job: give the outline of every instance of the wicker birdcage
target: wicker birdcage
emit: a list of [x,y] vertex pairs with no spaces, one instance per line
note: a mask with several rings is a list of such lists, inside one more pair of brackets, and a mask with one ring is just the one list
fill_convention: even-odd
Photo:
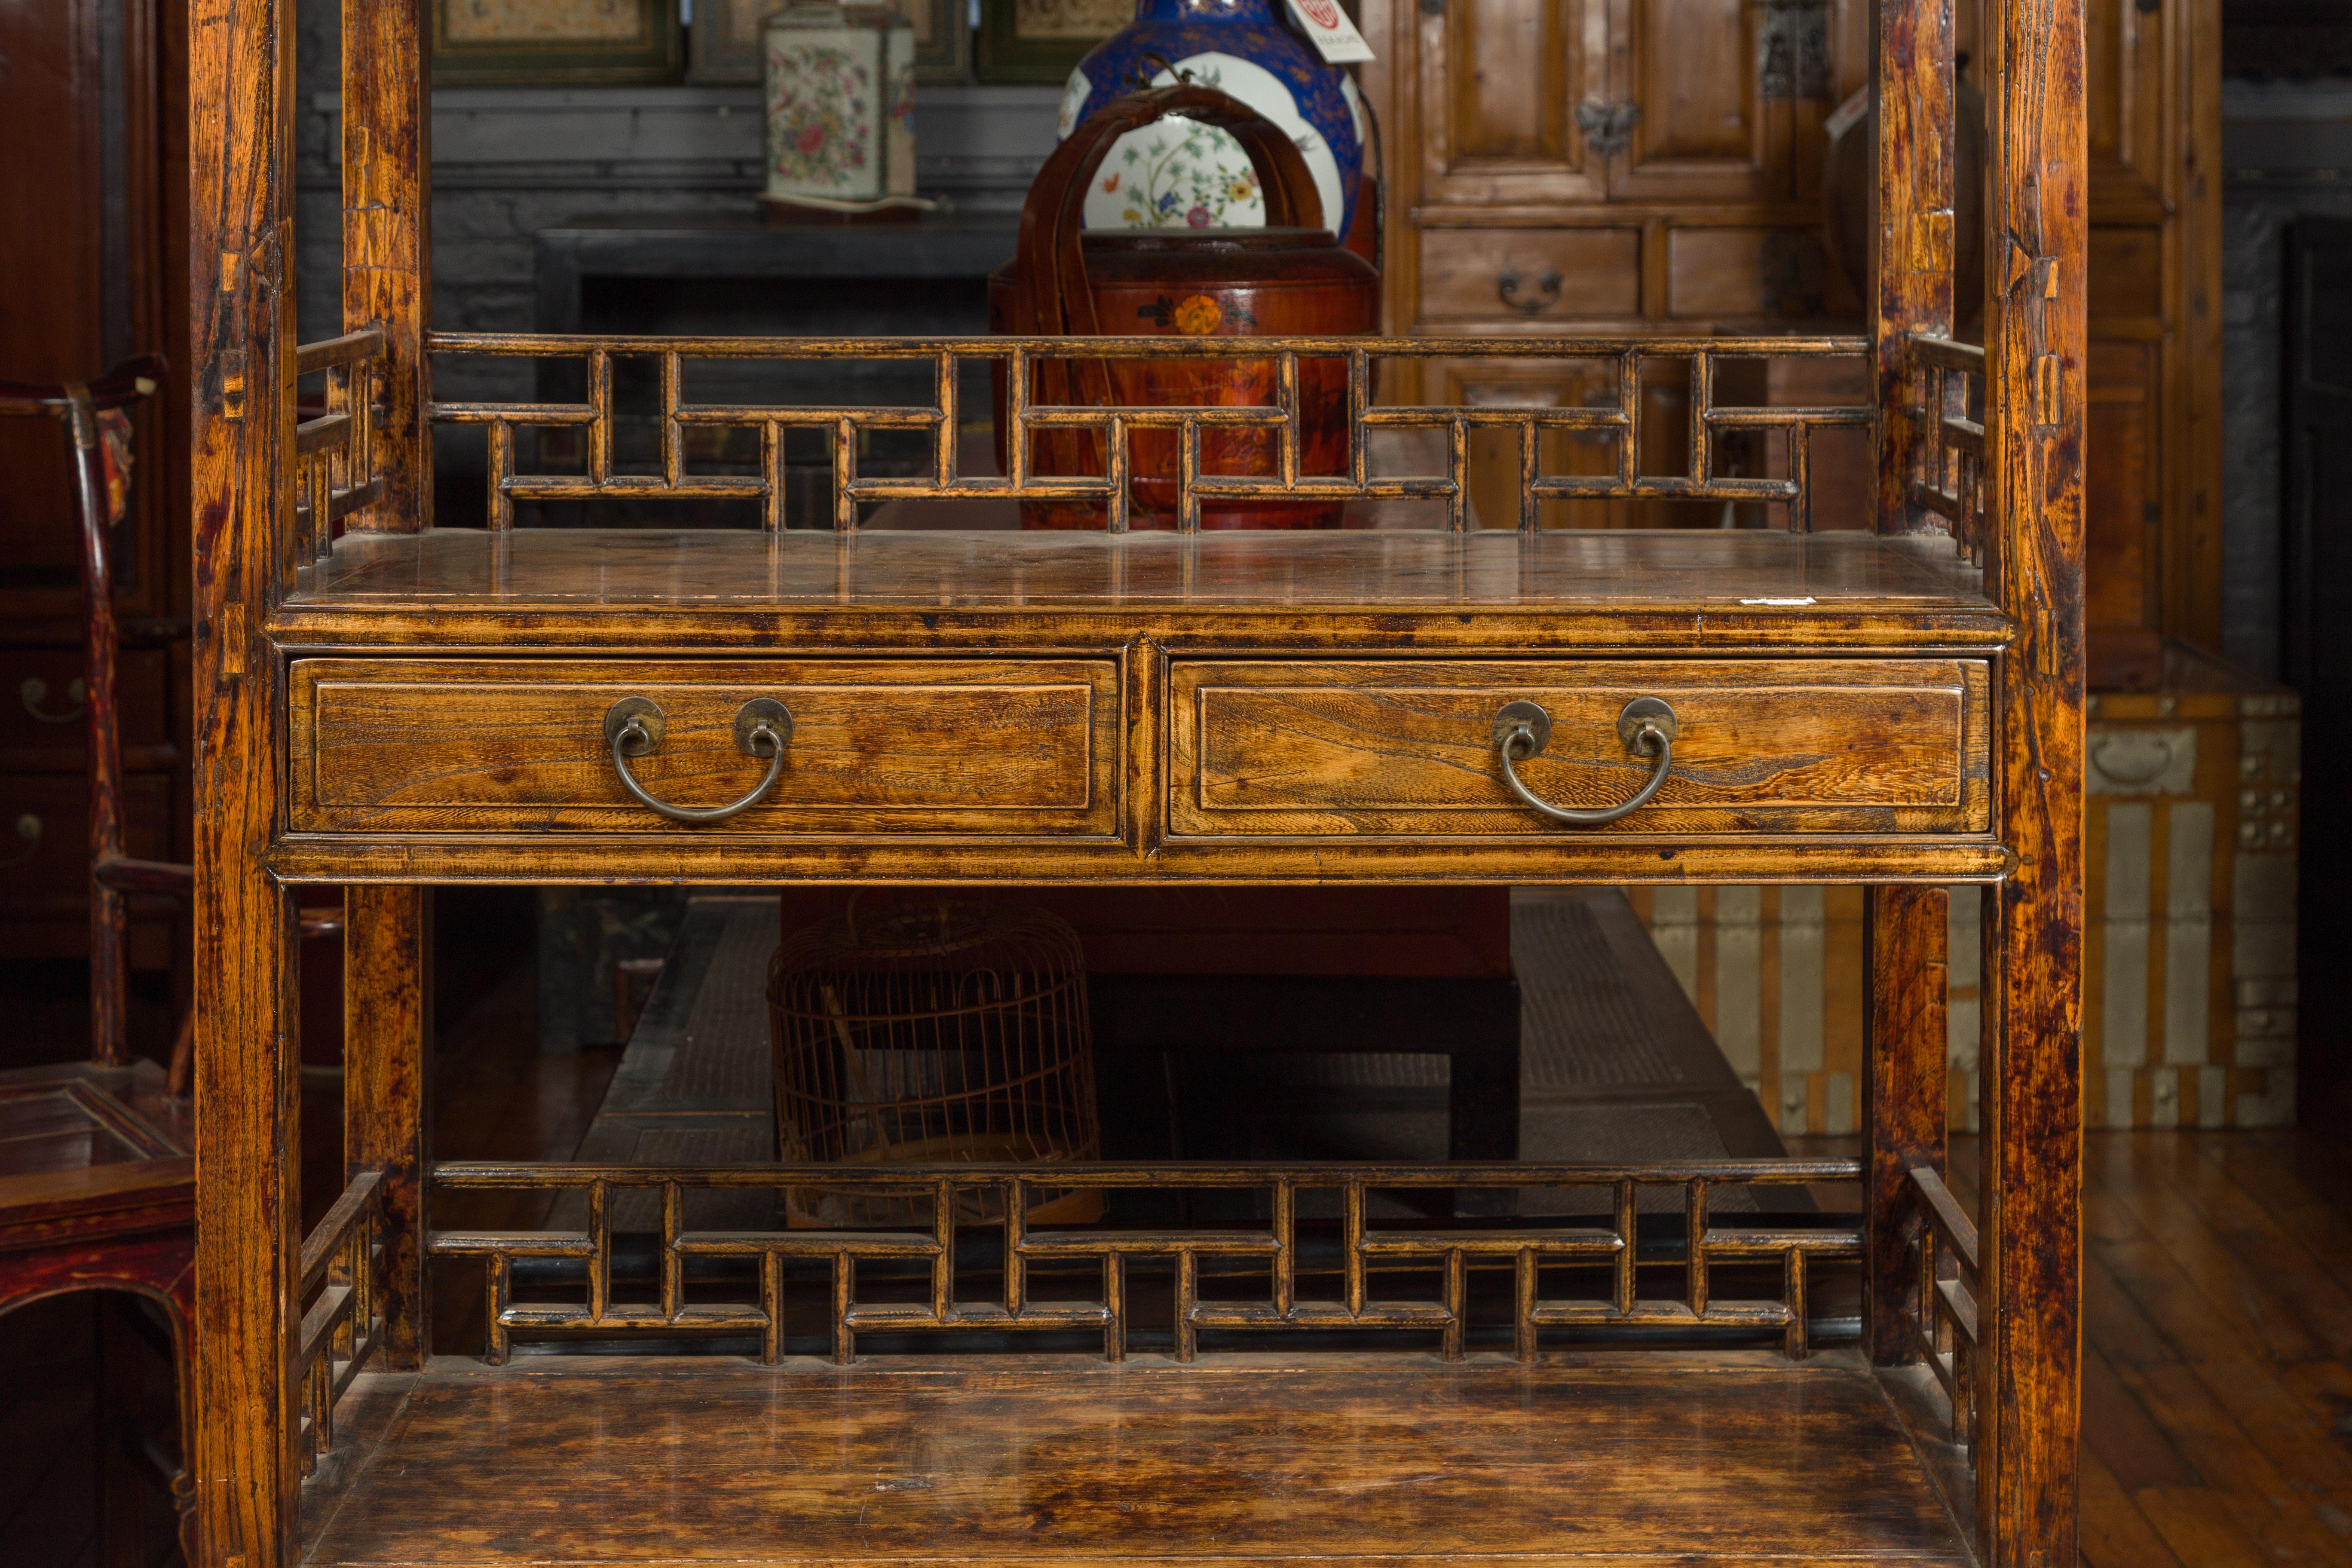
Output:
[[[1050,1163],[1094,1160],[1100,1152],[1081,942],[1066,921],[1040,910],[948,899],[908,900],[877,910],[853,900],[844,915],[785,936],[771,963],[769,988],[779,1158],[787,1163]],[[789,1222],[835,1228],[929,1224],[929,1198],[800,1189],[784,1194]],[[1100,1192],[1033,1187],[1031,1220],[1080,1223],[1100,1216]],[[962,1192],[959,1218],[967,1223],[1002,1217],[1003,1196],[992,1187]]]

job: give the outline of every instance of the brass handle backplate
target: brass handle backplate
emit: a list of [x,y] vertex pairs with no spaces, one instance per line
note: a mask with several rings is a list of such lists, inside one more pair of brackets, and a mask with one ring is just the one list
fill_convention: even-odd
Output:
[[666,716],[658,704],[647,697],[629,696],[618,700],[605,713],[604,728],[614,767],[624,785],[636,800],[667,817],[682,822],[703,823],[724,821],[751,808],[766,795],[781,776],[794,721],[782,702],[763,697],[747,701],[736,715],[733,727],[738,748],[749,756],[768,756],[768,769],[757,785],[733,802],[709,808],[678,806],[655,797],[631,773],[627,760],[650,753],[660,745],[666,734]]
[[1507,266],[1496,278],[1497,295],[1502,303],[1527,315],[1536,315],[1558,303],[1561,296],[1563,279],[1556,268],[1547,266],[1538,280],[1538,294],[1532,298],[1523,298],[1518,293],[1522,280],[1516,268]]
[[1552,725],[1547,710],[1534,701],[1517,700],[1505,705],[1493,721],[1493,738],[1507,784],[1523,803],[1551,819],[1576,826],[1601,826],[1619,820],[1649,802],[1664,784],[1672,765],[1672,746],[1678,731],[1678,721],[1670,705],[1658,698],[1643,697],[1631,700],[1619,713],[1616,729],[1628,750],[1656,758],[1652,774],[1636,794],[1620,805],[1603,808],[1576,809],[1555,806],[1534,795],[1517,774],[1514,764],[1541,753],[1549,743]]
[[1572,118],[1584,135],[1587,151],[1604,159],[1623,153],[1629,145],[1633,129],[1641,120],[1641,105],[1632,101],[1609,103],[1589,100],[1578,104]]

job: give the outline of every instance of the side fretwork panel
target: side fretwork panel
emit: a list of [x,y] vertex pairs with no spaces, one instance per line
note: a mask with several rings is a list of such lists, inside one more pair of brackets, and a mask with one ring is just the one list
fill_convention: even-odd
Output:
[[1500,774],[1493,723],[1507,702],[1538,702],[1551,720],[1549,744],[1518,769],[1531,791],[1558,805],[1586,810],[1622,803],[1643,784],[1654,764],[1620,738],[1619,713],[1637,697],[1664,700],[1678,721],[1670,773],[1653,801],[1612,826],[1574,831],[1650,835],[1987,833],[1990,826],[1987,662],[1945,658],[1702,661],[1181,661],[1171,669],[1170,828],[1175,836],[1346,835],[1556,835],[1563,831],[1513,798]]

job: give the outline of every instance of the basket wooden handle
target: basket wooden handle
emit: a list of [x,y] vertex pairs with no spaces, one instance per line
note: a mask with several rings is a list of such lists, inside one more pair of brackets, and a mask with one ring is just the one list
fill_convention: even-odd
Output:
[[[1298,150],[1278,128],[1238,100],[1205,85],[1175,85],[1133,93],[1116,100],[1081,124],[1049,157],[1027,194],[1019,225],[1012,305],[1012,331],[1019,335],[1093,336],[1102,332],[1084,262],[1081,239],[1085,195],[1117,140],[1129,132],[1174,115],[1225,130],[1235,136],[1250,158],[1264,192],[1268,226],[1318,227],[1324,222],[1319,194]],[[1106,407],[1115,402],[1108,366],[1103,361],[1041,362],[1036,367],[1036,402]],[[1084,437],[1100,467],[1099,437]],[[1004,432],[1008,442],[1022,439],[1022,432]]]

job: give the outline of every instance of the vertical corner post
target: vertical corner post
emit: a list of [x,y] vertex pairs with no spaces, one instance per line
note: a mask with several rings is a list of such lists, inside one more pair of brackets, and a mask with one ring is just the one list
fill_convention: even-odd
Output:
[[2011,868],[1988,908],[1988,1013],[1979,1113],[1984,1133],[1978,1463],[1979,1555],[1989,1568],[2070,1568],[2075,1561],[2081,1316],[2081,1021],[2084,776],[2084,409],[2085,401],[2087,211],[2084,0],[2005,0],[1988,10],[1987,351],[1986,480],[1999,547],[1990,587],[2017,632],[2000,660],[1997,775]]
[[383,1371],[419,1371],[430,1351],[425,1245],[430,1167],[431,950],[430,892],[418,887],[354,887],[346,890],[344,966],[345,1142],[347,1180],[364,1170],[381,1170],[383,1261],[379,1273]]
[[197,1560],[206,1567],[284,1568],[295,1559],[300,1387],[296,1363],[299,1273],[299,1096],[292,896],[265,868],[281,809],[284,678],[264,631],[290,562],[295,451],[292,184],[293,7],[280,0],[192,0],[188,7],[191,452],[194,597],[194,931],[197,1262],[193,1404],[197,1415],[193,1460]]
[[[421,531],[430,525],[433,490],[428,363],[424,351],[430,313],[430,53],[426,0],[345,0],[342,9],[341,150],[342,187],[342,323],[345,332],[381,326],[385,346],[373,372],[383,411],[375,458],[384,489],[379,500],[349,519],[348,528],[388,532]],[[367,372],[353,371],[354,395],[362,395]]]
[[1876,528],[1884,535],[1929,531],[1940,524],[1910,500],[1910,484],[1923,474],[1924,388],[1910,345],[1915,335],[1948,335],[1954,320],[1954,159],[1953,24],[1950,0],[1876,0],[1872,10],[1876,170],[1870,216],[1874,400],[1878,412]]
[[1946,996],[1948,893],[1943,887],[1885,886],[1870,888],[1864,905],[1865,977],[1863,1089],[1865,1110],[1865,1263],[1864,1274],[1865,1348],[1874,1364],[1893,1365],[1912,1359],[1907,1317],[1930,1310],[1932,1303],[1916,1300],[1916,1270],[1906,1267],[1906,1253],[1919,1225],[1908,1172],[1924,1164],[1942,1174],[1946,1166],[1947,1080]]

